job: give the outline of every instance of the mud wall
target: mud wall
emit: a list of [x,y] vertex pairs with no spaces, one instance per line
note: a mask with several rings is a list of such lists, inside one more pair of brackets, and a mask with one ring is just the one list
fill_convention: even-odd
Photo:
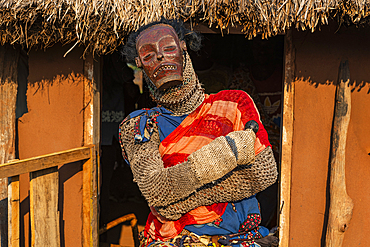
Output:
[[[27,101],[29,112],[20,118],[18,122],[19,142],[19,157],[22,159],[69,149],[82,146],[83,136],[83,62],[80,58],[82,50],[76,48],[64,58],[62,57],[69,47],[54,46],[46,51],[30,51],[29,56],[29,71],[27,97]],[[81,246],[82,220],[82,166],[81,162],[71,163],[59,167],[59,205],[61,246]],[[29,175],[25,174],[20,176],[21,226],[21,246],[30,246],[29,195]]]
[[348,59],[351,78],[354,83],[352,87],[352,109],[348,132],[346,152],[346,173],[347,193],[353,199],[354,205],[353,216],[348,229],[345,234],[343,246],[370,246],[370,228],[368,224],[370,216],[370,196],[368,192],[370,188],[370,120],[370,49],[368,49],[370,42],[370,28],[341,27],[338,31],[338,25],[329,25],[314,33],[293,31],[293,41],[296,52],[295,71],[296,76],[294,106],[294,126],[292,158],[292,173],[290,233],[290,247],[322,246],[325,239],[328,210],[329,209],[328,174],[331,133],[334,109],[335,91],[335,83],[337,82],[339,65],[342,59]]

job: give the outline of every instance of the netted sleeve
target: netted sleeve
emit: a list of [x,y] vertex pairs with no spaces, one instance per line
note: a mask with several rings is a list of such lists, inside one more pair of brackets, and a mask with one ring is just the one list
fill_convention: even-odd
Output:
[[138,118],[134,118],[121,125],[120,135],[123,151],[129,162],[133,173],[134,179],[137,183],[139,188],[150,206],[158,207],[165,206],[188,197],[205,184],[209,183],[222,177],[232,170],[237,166],[237,161],[234,152],[227,139],[223,136],[217,138],[197,151],[190,155],[186,161],[171,167],[165,168],[158,149],[160,142],[158,131],[156,127],[149,140],[145,142],[136,143],[134,139],[134,134],[135,122]]

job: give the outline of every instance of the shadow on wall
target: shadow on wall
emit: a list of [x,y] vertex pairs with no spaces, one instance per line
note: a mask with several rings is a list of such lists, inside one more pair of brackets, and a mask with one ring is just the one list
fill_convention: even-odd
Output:
[[29,61],[29,71],[42,71],[42,73],[31,73],[28,79],[30,85],[33,85],[38,82],[44,81],[51,85],[56,82],[56,78],[59,76],[63,76],[73,74],[83,73],[84,69],[84,63],[81,57],[83,53],[83,48],[77,47],[70,52],[66,57],[63,57],[68,48],[64,47],[60,44],[57,44],[50,48],[45,51],[39,50],[37,51],[32,49],[29,53],[30,60]]
[[[297,82],[303,82],[308,83],[308,84],[317,88],[321,85],[322,86],[338,85],[338,80],[334,81],[330,81],[328,80],[323,83],[312,81],[310,77],[309,76],[306,80],[304,77],[296,77],[294,81]],[[370,82],[366,82],[362,81],[363,82],[352,81],[352,79],[350,83],[351,91],[352,92],[359,92],[363,90],[367,90],[367,94],[370,94]]]
[[[65,231],[66,231],[65,226],[65,221],[64,219],[66,218],[64,214],[65,203],[72,203],[75,205],[79,203],[71,200],[72,199],[65,198],[65,191],[69,191],[66,187],[66,182],[71,178],[81,171],[82,171],[82,162],[78,161],[80,162],[77,162],[66,164],[62,166],[58,169],[59,171],[59,188],[58,209],[59,213],[60,237],[60,246],[62,247],[66,246]],[[80,203],[81,213],[82,215],[82,197]]]
[[370,27],[363,28],[340,26],[336,23],[331,23],[327,26],[322,26],[320,31],[312,33],[309,31],[293,31],[293,43],[295,51],[295,76],[298,78],[305,78],[304,81],[310,81],[310,85],[317,87],[320,85],[337,85],[339,65],[342,60],[348,60],[351,77],[351,84],[352,92],[366,90],[369,95],[370,91],[370,75],[368,71],[370,64],[370,51],[367,46],[370,42]]

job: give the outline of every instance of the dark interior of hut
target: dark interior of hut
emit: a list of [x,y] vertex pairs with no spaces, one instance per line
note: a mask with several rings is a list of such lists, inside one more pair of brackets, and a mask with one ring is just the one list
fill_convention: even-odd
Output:
[[[282,90],[284,41],[283,36],[278,36],[263,40],[259,37],[249,40],[239,34],[222,35],[214,34],[203,34],[202,49],[197,52],[189,52],[196,72],[207,93],[216,93],[221,90],[230,89],[238,89],[246,91],[253,99],[260,113],[261,119],[268,133],[273,149],[277,163],[279,163],[279,153],[280,133]],[[137,71],[127,65],[119,52],[104,56],[103,75],[101,149],[101,178],[100,209],[100,227],[126,214],[134,213],[138,220],[139,230],[142,230],[150,211],[134,180],[129,166],[122,158],[120,145],[118,139],[118,128],[120,123],[126,115],[137,109],[154,107],[155,103],[150,98],[148,89],[142,79],[141,72]],[[276,183],[257,196],[260,203],[262,218],[262,225],[272,228],[277,225],[277,217],[278,187]],[[100,243],[113,243],[127,246],[133,243],[129,221],[111,229],[100,236]]]

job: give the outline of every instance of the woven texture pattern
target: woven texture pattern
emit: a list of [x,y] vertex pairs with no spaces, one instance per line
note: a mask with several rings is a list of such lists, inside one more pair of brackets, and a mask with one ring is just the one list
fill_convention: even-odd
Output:
[[255,133],[250,129],[246,129],[248,130],[238,131],[234,131],[230,133],[226,136],[228,143],[233,151],[238,165],[245,165],[254,162],[255,156],[254,144],[256,139]]
[[198,180],[196,172],[191,168],[187,162],[168,168],[164,168],[163,162],[160,154],[158,148],[160,142],[158,132],[156,129],[148,142],[137,144],[134,141],[134,128],[137,118],[133,118],[121,127],[121,141],[124,147],[126,153],[129,158],[131,167],[134,177],[143,195],[150,206],[160,206],[167,205],[173,202],[181,199],[189,195],[201,186],[201,181]]
[[[187,161],[172,167],[164,168],[162,159],[158,150],[159,142],[159,136],[156,129],[148,142],[139,144],[134,144],[133,131],[136,119],[132,119],[122,127],[121,132],[127,134],[121,135],[121,140],[130,159],[131,168],[135,179],[142,193],[148,202],[149,206],[154,206],[157,212],[168,219],[175,220],[179,219],[182,215],[199,206],[206,205],[210,205],[217,202],[227,202],[236,201],[253,195],[263,190],[274,183],[277,177],[277,170],[276,165],[271,148],[268,147],[255,157],[255,162],[251,165],[241,165],[237,167],[235,157],[225,138],[217,138],[212,142],[190,155]],[[221,152],[228,151],[230,155],[228,161],[222,159],[220,163],[216,163]],[[215,149],[215,152],[206,150],[217,144],[226,150]],[[215,160],[212,165],[205,163],[208,160]]]
[[201,205],[210,205],[217,202],[234,202],[251,196],[265,189],[276,181],[278,173],[276,164],[271,147],[267,147],[260,153],[256,156],[255,161],[252,165],[238,166],[234,170],[218,180],[205,185],[198,189],[196,193],[193,193],[188,197],[164,207],[156,207],[157,212],[168,219],[175,220],[179,218],[187,212]]
[[[151,209],[144,232],[157,240],[164,240],[173,238],[183,230],[186,225],[199,224],[205,224],[212,222],[220,217],[230,202],[246,198],[271,185],[276,179],[277,174],[275,161],[271,149],[266,130],[261,122],[257,108],[248,94],[238,90],[225,90],[215,94],[205,95],[203,103],[184,118],[177,119],[165,115],[170,113],[161,110],[162,114],[151,116],[155,110],[140,111],[123,121],[121,125],[121,143],[125,157],[130,161],[134,175],[142,192],[146,196]],[[222,143],[229,153],[237,158],[232,161],[243,163],[244,149],[245,142],[254,143],[254,151],[258,158],[250,165],[234,165],[234,170],[222,176],[229,168],[218,174],[207,183],[201,177],[206,176],[206,172],[199,176],[200,169],[207,169],[218,168],[220,164],[209,162],[200,162],[194,167],[195,160],[189,161],[190,156],[223,135],[228,143]],[[240,137],[238,133],[245,133],[249,131],[241,131],[249,120],[255,120],[259,126],[257,133],[249,141],[247,137]],[[146,123],[146,131],[152,133],[142,141],[133,141],[139,123]],[[162,129],[172,129],[169,133],[164,134]],[[194,93],[191,97],[197,97],[198,93]],[[229,166],[232,162],[222,165]],[[212,167],[202,167],[207,165]]]
[[237,166],[237,158],[240,164],[248,164],[254,160],[254,148],[255,134],[250,130],[245,131],[238,131],[232,132],[225,137],[221,136],[189,155],[188,160],[192,169],[196,172],[198,180],[204,185],[222,177],[232,170]]
[[[191,114],[164,140],[160,143],[158,129],[154,126],[154,131],[149,141],[142,143],[135,143],[134,137],[137,118],[133,118],[123,123],[121,127],[121,144],[130,162],[134,177],[142,193],[148,202],[149,206],[153,206],[160,215],[172,220],[177,220],[184,214],[200,206],[205,206],[217,203],[235,201],[248,197],[266,188],[275,182],[277,175],[276,164],[268,141],[266,132],[259,120],[259,116],[254,104],[246,93],[241,91],[225,91],[215,95],[206,97],[204,103]],[[260,129],[257,133],[258,142],[255,142],[255,135],[247,135],[253,131],[240,131],[246,122],[252,119],[259,123]],[[258,149],[258,157],[250,168],[248,164],[253,161],[254,154],[252,144],[262,143],[262,149]],[[251,145],[249,149],[242,146]],[[196,92],[192,97],[198,97]]]
[[370,15],[370,0],[355,1],[331,0],[325,1],[321,0],[311,1],[285,0],[248,1],[242,0],[233,1],[219,0],[196,0],[192,1],[176,0],[129,0],[125,1],[117,0],[102,1],[98,0],[61,0],[57,1],[43,0],[27,0],[17,1],[7,0],[0,2],[0,32],[2,44],[6,43],[19,44],[30,49],[33,45],[43,49],[58,43],[69,44],[69,47],[84,46],[89,51],[99,54],[106,54],[114,51],[123,43],[129,33],[143,25],[158,20],[163,16],[167,18],[181,18],[187,20],[191,17],[190,26],[202,21],[207,26],[223,29],[222,33],[228,33],[228,28],[238,26],[243,30],[240,31],[250,39],[258,34],[268,37],[282,33],[294,27],[303,30],[309,30],[313,32],[316,28],[327,24],[331,18],[335,19],[340,23],[369,24],[369,19],[364,19]]
[[208,183],[216,179],[221,177],[236,167],[236,159],[234,154],[225,137],[222,136],[217,138],[213,141],[195,152],[188,157],[188,161],[191,166],[191,170],[194,170],[197,176],[198,180],[204,183]]
[[121,131],[126,134],[121,136],[121,140],[127,154],[130,158],[130,162],[134,177],[140,189],[150,206],[154,206],[158,207],[165,206],[185,198],[189,196],[202,186],[223,177],[237,166],[237,161],[235,156],[235,152],[239,153],[240,160],[243,157],[244,164],[254,161],[254,145],[255,135],[252,130],[232,132],[225,137],[223,136],[217,138],[189,156],[187,161],[172,167],[164,168],[163,162],[158,151],[159,141],[158,131],[154,131],[151,140],[147,143],[135,144],[131,133],[137,119],[131,119]]

